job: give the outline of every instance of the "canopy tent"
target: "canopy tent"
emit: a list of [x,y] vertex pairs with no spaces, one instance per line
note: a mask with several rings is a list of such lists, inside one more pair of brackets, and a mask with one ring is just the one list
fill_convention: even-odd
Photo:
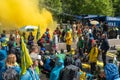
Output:
[[107,21],[109,26],[116,26],[120,27],[120,18],[118,17],[106,17],[106,21]]
[[27,25],[29,26],[25,26],[21,28],[20,27],[20,31],[33,31],[38,29],[38,26]]

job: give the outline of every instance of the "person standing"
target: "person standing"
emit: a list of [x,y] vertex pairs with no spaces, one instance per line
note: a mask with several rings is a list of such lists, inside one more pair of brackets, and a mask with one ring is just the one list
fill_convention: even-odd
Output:
[[58,41],[59,43],[58,39],[59,41],[58,37],[59,38],[57,33],[55,31],[53,34],[53,48],[56,52],[58,48]]
[[14,53],[13,55],[12,53],[8,55],[6,60],[4,61],[6,61],[5,64],[0,71],[0,80],[19,80],[19,78],[21,70],[20,66],[18,65],[16,61],[16,57]]
[[28,37],[28,45],[31,47],[29,47],[30,49],[33,44],[34,42],[34,37],[32,33],[31,31]]
[[84,39],[83,41],[82,36],[80,36],[79,39],[78,44],[77,42],[77,46],[79,51],[79,56],[81,56],[82,58],[83,54],[84,44]]
[[72,41],[72,37],[70,31],[68,31],[66,35],[66,44],[67,52],[70,52],[71,50]]
[[20,79],[21,80],[40,80],[39,76],[36,70],[36,66],[38,66],[38,60],[34,58],[32,58],[33,64],[27,69],[26,73],[21,76]]
[[105,67],[106,63],[106,54],[109,49],[109,45],[106,34],[102,34],[102,41],[100,49],[101,49],[102,53],[102,59]]
[[107,22],[105,22],[103,26],[103,33],[107,35],[108,33],[108,27],[109,27]]
[[98,55],[98,50],[96,42],[95,41],[92,45],[91,52],[90,50],[89,56],[89,60],[91,67],[91,74],[95,74],[94,73],[96,70],[96,66]]

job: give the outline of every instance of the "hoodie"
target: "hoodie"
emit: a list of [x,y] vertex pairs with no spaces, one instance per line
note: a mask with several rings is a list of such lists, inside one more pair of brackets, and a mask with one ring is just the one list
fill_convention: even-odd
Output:
[[66,37],[66,44],[68,45],[72,45],[72,37],[70,31],[68,31]]
[[58,80],[59,78],[60,71],[64,68],[64,61],[61,59],[59,59],[56,65],[53,69],[51,73],[50,74],[50,80]]
[[104,69],[106,76],[106,80],[120,80],[119,75],[118,68],[115,64],[110,63],[106,64],[106,66],[104,68]]
[[0,71],[3,66],[4,68],[5,62],[6,57],[7,59],[7,52],[4,50],[0,50]]

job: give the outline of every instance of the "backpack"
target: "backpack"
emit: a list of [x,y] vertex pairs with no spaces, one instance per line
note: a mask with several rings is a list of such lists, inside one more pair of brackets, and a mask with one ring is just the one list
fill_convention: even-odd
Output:
[[70,56],[66,56],[64,62],[65,67],[66,66],[74,63],[74,61],[73,57],[69,55]]
[[2,73],[2,76],[3,80],[19,80],[19,74],[15,71],[16,70],[12,68],[8,68],[5,72]]
[[21,51],[19,47],[16,47],[15,50],[15,54],[17,59],[17,63],[19,63],[20,65],[21,61],[21,57],[22,59],[21,52]]
[[59,80],[79,80],[79,75],[80,77],[79,72],[79,68],[73,65],[68,65],[70,66],[66,66],[62,71],[61,69]]

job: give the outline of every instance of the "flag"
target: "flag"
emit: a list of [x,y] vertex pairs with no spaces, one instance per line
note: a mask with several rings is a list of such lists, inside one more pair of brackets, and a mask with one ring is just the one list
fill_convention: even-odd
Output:
[[32,60],[29,54],[29,52],[27,48],[25,42],[24,44],[24,39],[25,38],[21,37],[21,45],[22,53],[21,66],[22,72],[21,70],[21,75],[25,74],[27,69],[33,64]]
[[38,40],[40,35],[40,27],[38,25],[37,35],[36,36],[36,40]]

